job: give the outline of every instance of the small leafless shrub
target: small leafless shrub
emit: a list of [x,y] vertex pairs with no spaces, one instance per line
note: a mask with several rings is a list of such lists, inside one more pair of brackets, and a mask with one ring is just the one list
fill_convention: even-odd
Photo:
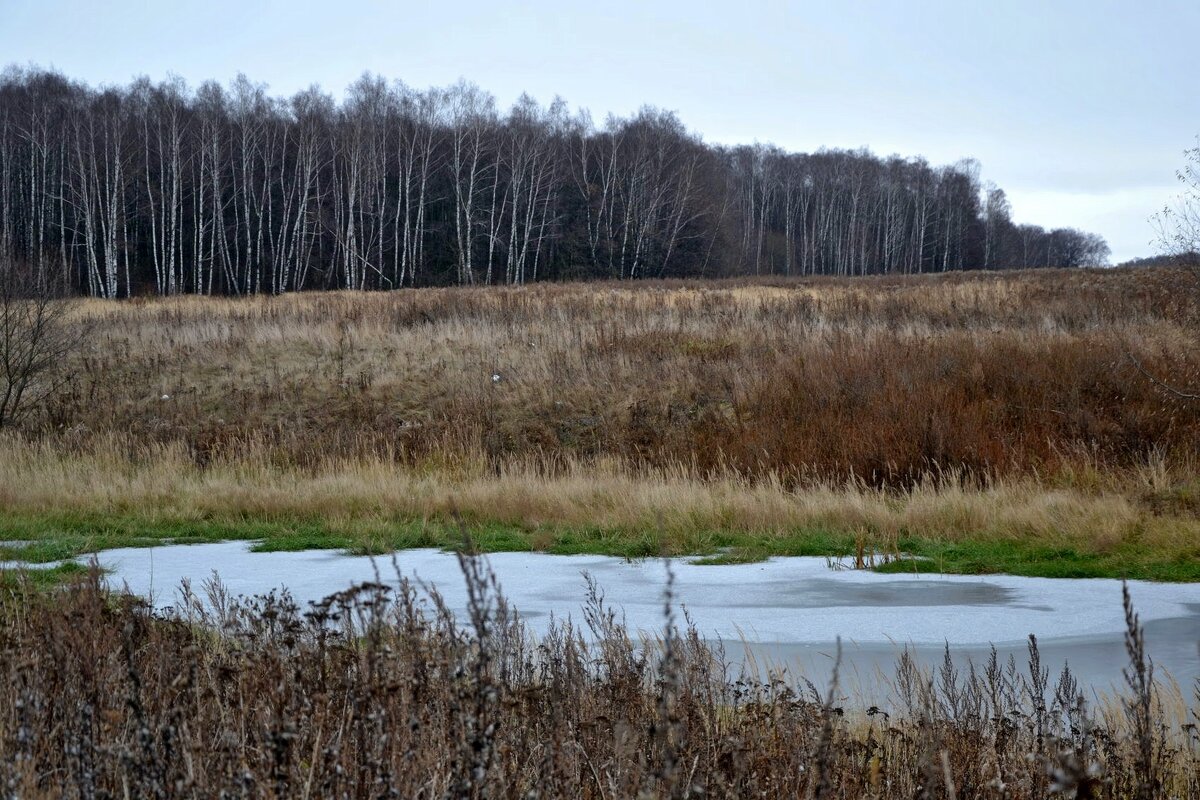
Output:
[[40,272],[32,267],[0,258],[0,428],[14,424],[49,397],[63,383],[62,362],[75,351],[81,340],[78,328],[67,321],[67,306],[61,280]]

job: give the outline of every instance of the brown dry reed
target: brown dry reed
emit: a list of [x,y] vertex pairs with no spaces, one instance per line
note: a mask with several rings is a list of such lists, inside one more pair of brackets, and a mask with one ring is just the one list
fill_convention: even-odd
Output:
[[462,555],[469,602],[456,616],[435,591],[376,579],[302,609],[285,594],[236,600],[214,580],[168,613],[152,611],[141,599],[106,592],[98,571],[52,595],[9,582],[0,606],[0,782],[12,797],[498,798],[755,797],[862,798],[1185,798],[1200,794],[1200,739],[1196,737],[1197,708],[1155,681],[1128,593],[1128,692],[1116,702],[1091,707],[1068,669],[1052,679],[1031,636],[1027,664],[996,658],[963,668],[948,657],[940,668],[925,672],[905,653],[897,663],[891,707],[854,708],[834,680],[827,688],[740,673],[690,626],[677,631],[668,585],[662,636],[654,645],[634,639],[594,583],[581,627],[559,621],[541,638],[532,637],[505,603],[484,561]]

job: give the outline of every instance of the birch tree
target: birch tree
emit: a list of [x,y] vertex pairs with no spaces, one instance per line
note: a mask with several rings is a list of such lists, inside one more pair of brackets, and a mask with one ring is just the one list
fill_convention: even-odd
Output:
[[1076,266],[1104,260],[1104,241],[1079,231],[1015,225],[1002,188],[982,185],[979,165],[969,161],[938,167],[917,158],[879,158],[865,150],[794,153],[766,144],[741,147],[709,147],[673,114],[650,107],[596,126],[587,110],[570,111],[561,99],[545,106],[524,95],[501,117],[491,96],[472,83],[420,90],[365,74],[338,100],[315,86],[282,100],[242,75],[226,87],[207,81],[194,91],[177,79],[96,90],[51,72],[11,68],[0,74],[0,254],[66,279],[74,291],[112,299],[140,291],[249,294],[320,288],[389,289],[439,283],[524,283],[541,279],[767,274],[859,275],[1010,266]]
[[450,89],[447,100],[449,119],[451,155],[448,163],[452,183],[454,214],[454,230],[458,268],[457,281],[461,284],[473,284],[476,280],[474,254],[476,240],[481,221],[481,206],[487,181],[496,179],[494,162],[489,166],[487,152],[496,117],[494,99],[474,85],[463,82]]

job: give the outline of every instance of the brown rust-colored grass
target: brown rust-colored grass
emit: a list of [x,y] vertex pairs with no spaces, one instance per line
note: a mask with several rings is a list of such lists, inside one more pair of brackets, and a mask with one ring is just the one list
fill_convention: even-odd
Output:
[[117,431],[142,443],[182,443],[198,461],[268,444],[277,460],[306,466],[358,457],[414,463],[534,458],[548,464],[600,457],[639,468],[684,466],[695,474],[731,472],[790,483],[855,478],[877,486],[910,485],[931,472],[956,472],[973,481],[1053,475],[1072,468],[1081,452],[1104,469],[1127,468],[1162,452],[1179,461],[1195,456],[1200,440],[1200,406],[1166,394],[1140,373],[1128,355],[1153,374],[1186,383],[1200,371],[1200,354],[1195,346],[1196,294],[1183,273],[1159,268],[1099,271],[1051,271],[859,280],[547,285],[516,289],[433,289],[374,294],[340,293],[245,299],[181,298],[114,303],[80,301],[76,313],[91,324],[91,347],[64,367],[71,384],[47,405],[32,432],[66,442]]

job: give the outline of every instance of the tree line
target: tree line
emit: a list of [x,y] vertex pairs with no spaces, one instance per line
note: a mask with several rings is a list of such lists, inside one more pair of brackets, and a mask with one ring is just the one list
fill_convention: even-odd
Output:
[[757,275],[853,275],[932,272],[974,268],[1071,267],[1104,263],[1109,250],[1101,237],[1079,231],[1014,224],[1002,189],[981,183],[975,161],[936,167],[919,158],[877,157],[865,150],[794,153],[767,145],[708,146],[672,113],[651,107],[597,124],[586,111],[571,112],[560,98],[545,107],[526,95],[504,112],[492,96],[471,83],[421,90],[364,74],[339,102],[316,86],[281,99],[241,75],[229,87],[208,81],[193,91],[177,78],[155,84],[143,77],[124,87],[92,88],[48,70],[9,68],[0,77],[0,254],[93,296],[113,298],[143,293],[255,294],[322,288],[382,289],[435,284],[521,284],[536,280]]

